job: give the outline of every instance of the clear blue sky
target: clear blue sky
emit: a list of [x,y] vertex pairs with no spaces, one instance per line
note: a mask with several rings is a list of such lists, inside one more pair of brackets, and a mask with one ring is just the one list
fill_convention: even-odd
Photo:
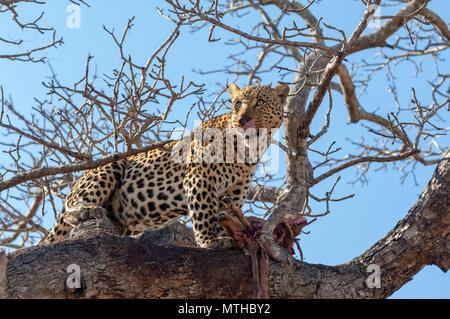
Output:
[[[306,229],[311,234],[302,236],[301,243],[306,262],[333,265],[345,262],[361,254],[394,227],[413,205],[431,177],[435,167],[424,167],[418,164],[416,172],[418,187],[409,178],[403,185],[399,182],[401,174],[394,170],[372,170],[369,175],[370,183],[366,186],[348,184],[355,176],[355,169],[350,169],[341,174],[342,178],[335,196],[343,196],[353,193],[357,194],[353,199],[333,204],[331,214],[321,218]],[[113,27],[120,34],[131,16],[136,16],[134,28],[127,39],[125,47],[137,63],[144,64],[149,55],[163,42],[170,33],[173,25],[158,14],[154,7],[165,7],[163,1],[130,1],[126,3],[117,0],[89,1],[91,8],[81,7],[81,28],[67,28],[66,21],[69,15],[66,11],[70,1],[50,1],[45,6],[44,24],[55,27],[57,34],[64,37],[65,44],[60,48],[47,50],[46,55],[61,82],[69,86],[82,77],[88,53],[93,55],[98,74],[108,73],[119,66],[119,55],[109,35],[104,32],[102,26]],[[188,80],[205,83],[208,94],[218,90],[217,82],[233,81],[233,76],[218,74],[201,76],[191,71],[200,69],[204,71],[219,69],[231,63],[227,59],[234,47],[224,46],[223,41],[233,37],[225,32],[217,32],[215,37],[222,37],[223,42],[207,43],[208,29],[198,33],[190,33],[186,27],[167,58],[168,74],[175,80],[184,74]],[[41,84],[51,74],[48,64],[32,64],[0,60],[0,83],[7,95],[13,99],[16,107],[28,115],[35,104],[34,96],[41,100],[46,98],[46,91]],[[450,276],[441,272],[437,267],[427,266],[411,281],[394,294],[392,298],[450,298]],[[364,9],[360,1],[346,0],[340,1],[322,0],[310,9],[318,17],[323,17],[326,23],[343,29],[348,35],[356,25]],[[364,130],[361,126],[348,124],[342,97],[335,93],[331,127],[328,135],[318,142],[316,148],[326,149],[333,140],[345,150],[353,150],[345,138],[352,137],[357,140]],[[388,89],[383,73],[376,75],[367,93],[360,97],[361,104],[369,111],[378,110],[382,116],[395,107]],[[399,65],[398,81],[401,103],[408,103],[411,85],[426,101],[428,88],[424,83],[423,78],[419,81],[412,77],[411,65]],[[46,41],[33,32],[19,33],[17,28],[3,17],[0,23],[1,36],[13,39],[19,37],[27,39],[25,45],[33,47]],[[450,17],[450,2],[446,0],[435,0],[429,5],[447,22]],[[176,106],[171,118],[184,117],[193,100],[188,100]],[[329,180],[312,189],[315,195],[323,196],[333,181]],[[321,127],[327,105],[326,100],[314,123],[316,129]],[[25,16],[38,16],[40,8],[30,5],[21,13]],[[274,71],[262,77],[265,83],[280,81],[278,72]],[[280,151],[280,169],[276,176],[284,176],[284,158]],[[45,218],[47,227],[51,228],[52,216],[50,212]],[[442,145],[449,146],[449,136],[442,139]],[[247,79],[242,79],[236,83],[244,86]],[[368,58],[372,58],[376,51],[366,53]],[[196,118],[194,114],[190,119],[191,126]]]

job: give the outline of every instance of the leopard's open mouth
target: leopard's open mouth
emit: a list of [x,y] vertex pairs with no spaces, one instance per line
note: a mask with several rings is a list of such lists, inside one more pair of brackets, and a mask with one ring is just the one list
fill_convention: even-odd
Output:
[[256,123],[254,119],[252,119],[248,121],[244,124],[243,128],[245,132],[248,129],[252,128],[256,129]]

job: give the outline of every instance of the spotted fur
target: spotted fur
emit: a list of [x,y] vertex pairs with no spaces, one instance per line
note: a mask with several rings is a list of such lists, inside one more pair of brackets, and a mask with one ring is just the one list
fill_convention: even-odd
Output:
[[[52,242],[61,240],[83,219],[106,215],[116,223],[125,235],[139,233],[146,230],[159,228],[183,216],[191,216],[196,241],[200,247],[228,247],[231,243],[230,239],[226,239],[224,231],[217,221],[218,214],[223,206],[222,199],[227,198],[233,200],[233,205],[240,207],[244,204],[247,191],[255,172],[257,162],[216,162],[207,160],[215,156],[220,149],[212,147],[214,138],[203,138],[201,146],[191,139],[190,161],[178,162],[173,159],[174,149],[178,155],[177,146],[181,145],[180,141],[169,141],[163,147],[146,152],[85,172],[67,195],[63,210],[44,242]],[[263,128],[271,129],[280,127],[282,120],[282,109],[289,91],[288,85],[281,84],[273,88],[269,86],[256,86],[239,89],[235,84],[231,84],[229,90],[232,100],[232,107],[230,112],[205,122],[198,128],[205,133],[208,128],[214,128],[224,133],[227,129],[243,127],[253,119],[256,129]],[[194,160],[195,152],[200,147],[206,155],[200,162]],[[222,152],[224,160],[227,153],[224,142]],[[236,148],[237,143],[235,139],[232,147]],[[263,151],[269,146],[264,144]]]

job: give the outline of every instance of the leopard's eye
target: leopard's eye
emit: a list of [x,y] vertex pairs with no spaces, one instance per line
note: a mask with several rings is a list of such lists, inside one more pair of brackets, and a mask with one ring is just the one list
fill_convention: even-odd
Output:
[[264,104],[264,100],[260,99],[259,99],[256,104],[256,106],[262,106],[260,105]]
[[235,104],[236,108],[240,108],[242,104],[242,102],[240,101],[236,101]]

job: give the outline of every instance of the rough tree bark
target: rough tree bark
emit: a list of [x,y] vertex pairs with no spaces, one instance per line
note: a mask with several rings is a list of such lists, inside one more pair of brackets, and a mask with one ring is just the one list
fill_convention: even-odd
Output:
[[0,299],[3,299],[7,297],[5,289],[6,289],[6,269],[7,259],[5,253],[2,251],[0,251]]
[[[192,247],[189,232],[178,225],[136,238],[122,238],[115,236],[107,220],[87,222],[72,234],[73,238],[56,244],[35,246],[16,251],[8,255],[6,296],[10,298],[110,298],[237,298],[250,297],[252,293],[250,258],[238,250],[210,250]],[[342,265],[330,266],[297,262],[291,265],[271,261],[269,275],[270,295],[274,298],[386,298],[406,283],[426,265],[436,265],[445,273],[450,267],[450,193],[450,154],[448,150],[445,157],[438,165],[432,178],[415,205],[411,208],[405,218],[398,223],[395,228],[360,256]],[[82,288],[70,289],[65,285],[69,274],[65,271],[70,264],[80,265]],[[370,264],[377,264],[381,270],[381,288],[368,288],[366,282],[369,275],[367,269]],[[166,245],[167,243],[185,245],[181,246]],[[97,230],[107,228],[103,233]]]

